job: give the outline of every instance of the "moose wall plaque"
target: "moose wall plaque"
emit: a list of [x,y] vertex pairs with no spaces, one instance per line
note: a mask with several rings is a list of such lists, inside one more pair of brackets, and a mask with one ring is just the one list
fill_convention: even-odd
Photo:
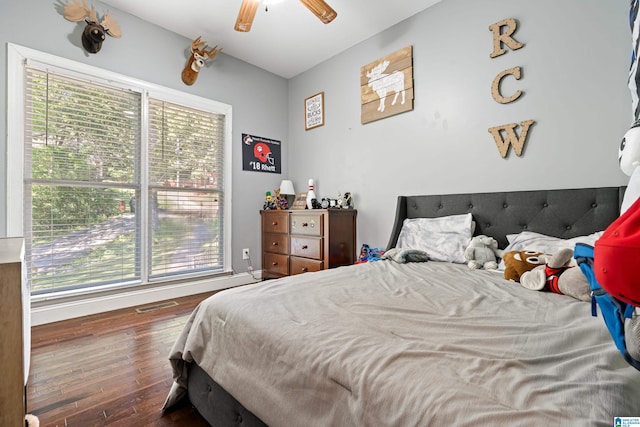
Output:
[[73,0],[73,2],[67,2],[64,7],[64,16],[67,20],[75,22],[85,21],[86,24],[81,37],[82,46],[88,53],[95,54],[99,52],[107,35],[116,38],[121,38],[121,31],[119,25],[112,15],[108,13],[104,15],[101,21],[99,21],[95,8],[92,4],[90,8],[87,5],[86,0],[82,0],[82,4],[77,0]]

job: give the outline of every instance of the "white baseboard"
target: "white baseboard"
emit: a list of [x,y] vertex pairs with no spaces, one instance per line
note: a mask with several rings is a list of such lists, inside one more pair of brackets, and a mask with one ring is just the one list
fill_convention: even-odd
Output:
[[236,274],[219,278],[178,284],[153,287],[148,287],[144,289],[130,289],[104,295],[91,295],[86,298],[71,300],[53,300],[35,303],[32,302],[31,313],[31,325],[35,326],[109,311],[153,303],[160,301],[219,290],[253,283],[260,279],[262,271],[257,271],[254,277],[247,273]]

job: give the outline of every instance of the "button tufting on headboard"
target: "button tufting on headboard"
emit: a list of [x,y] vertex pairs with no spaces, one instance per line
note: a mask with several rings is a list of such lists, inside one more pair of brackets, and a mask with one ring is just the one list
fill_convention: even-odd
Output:
[[560,190],[541,190],[439,195],[405,196],[398,197],[396,217],[387,249],[395,246],[404,218],[436,217],[440,216],[462,214],[471,212],[476,223],[475,234],[486,234],[497,239],[501,248],[507,247],[506,235],[518,233],[525,230],[562,238],[569,238],[604,230],[619,214],[620,201],[624,191],[618,187],[604,187]]

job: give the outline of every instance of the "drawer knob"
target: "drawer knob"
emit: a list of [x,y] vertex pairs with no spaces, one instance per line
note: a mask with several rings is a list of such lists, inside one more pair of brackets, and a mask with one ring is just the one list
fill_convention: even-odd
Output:
[[277,223],[279,222],[275,221],[273,223],[272,221],[272,226],[275,226],[279,224]]
[[278,242],[274,242],[276,241],[272,242],[272,246],[278,246]]
[[273,263],[272,261],[272,266],[274,266],[278,265],[278,264],[275,260]]
[[301,270],[303,272],[307,272],[308,270],[308,268],[306,267],[302,267]]
[[304,245],[300,248],[304,250],[308,249],[308,245]]

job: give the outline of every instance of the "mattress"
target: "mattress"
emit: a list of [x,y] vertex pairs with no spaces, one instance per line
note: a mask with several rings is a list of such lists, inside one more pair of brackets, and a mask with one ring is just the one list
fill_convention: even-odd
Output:
[[504,280],[500,272],[469,269],[466,265],[438,262],[399,264],[392,261],[379,261],[300,275],[223,291],[202,302],[192,314],[170,355],[175,381],[167,400],[166,408],[185,396],[189,364],[195,363],[246,408],[270,426],[403,426],[412,425],[611,426],[615,417],[639,416],[640,373],[627,365],[615,347],[601,318],[592,318],[590,304],[562,295],[526,290],[518,284]]

